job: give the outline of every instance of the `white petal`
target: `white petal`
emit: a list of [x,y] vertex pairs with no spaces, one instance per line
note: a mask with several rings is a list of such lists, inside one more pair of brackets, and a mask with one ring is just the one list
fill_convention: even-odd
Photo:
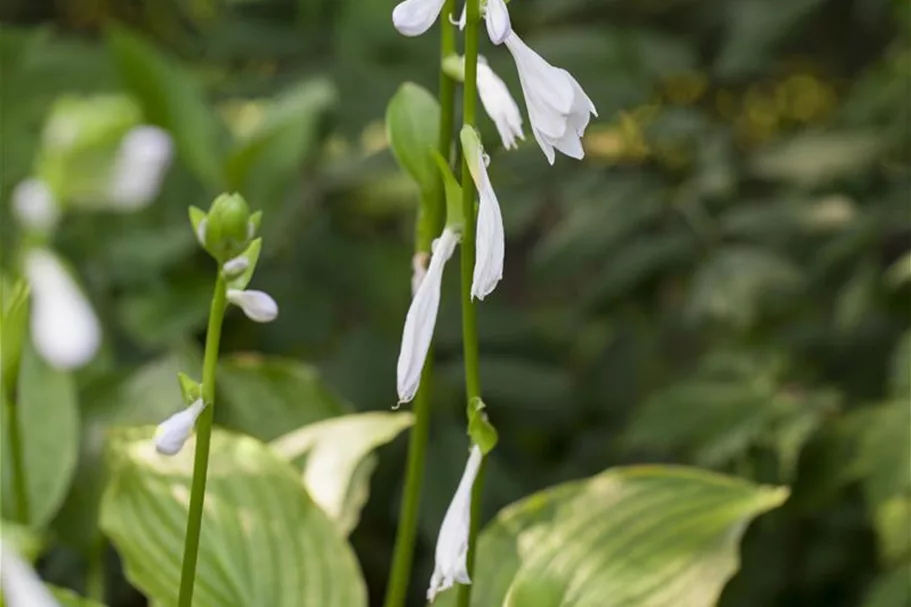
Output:
[[206,406],[200,398],[183,410],[168,418],[157,427],[155,435],[155,446],[157,451],[164,455],[174,455],[180,451],[193,432],[196,421]]
[[563,70],[554,67],[536,53],[513,31],[507,37],[505,42],[515,61],[527,103],[530,96],[541,109],[546,109],[562,114],[567,114],[571,110],[574,94],[572,84],[566,77]]
[[264,323],[270,322],[276,318],[278,314],[278,306],[274,299],[266,293],[258,290],[248,290],[228,289],[227,294],[227,298],[229,302],[241,308],[247,317],[256,322]]
[[59,202],[44,181],[32,178],[22,181],[17,185],[12,193],[12,209],[15,217],[26,228],[40,232],[50,232],[56,225],[60,216]]
[[33,569],[13,548],[8,545],[8,541],[3,541],[0,545],[0,586],[6,607],[60,607],[59,603],[52,595]]
[[542,135],[536,128],[532,127],[533,134],[536,140],[546,157],[550,165],[554,165],[555,161],[555,157],[554,146],[549,141],[542,137]]
[[584,156],[584,150],[581,144],[581,138],[574,130],[568,130],[566,134],[561,138],[553,142],[554,147],[559,151],[565,155],[575,159],[582,159]]
[[511,25],[508,10],[504,0],[487,0],[485,15],[487,29],[490,40],[496,45],[502,44],[511,31]]
[[397,366],[397,390],[400,403],[410,402],[416,393],[420,383],[421,373],[432,338],[439,307],[441,284],[445,264],[451,256],[460,238],[458,234],[447,228],[433,245],[433,252],[427,272],[413,298],[406,317]]
[[405,0],[394,8],[392,17],[395,28],[402,34],[406,36],[417,36],[426,32],[434,24],[446,0]]
[[470,526],[472,490],[483,458],[480,448],[473,444],[464,472],[454,496],[447,510],[438,536],[435,553],[435,565],[427,595],[428,601],[433,601],[438,593],[451,587],[456,582],[467,584],[471,583],[467,570],[468,537]]
[[152,126],[140,126],[131,130],[124,138],[119,148],[109,188],[109,195],[111,203],[122,210],[134,210],[142,208],[152,201],[158,192],[172,157],[173,145],[170,135],[162,129]]
[[99,322],[90,304],[76,283],[54,254],[44,249],[33,249],[27,253],[24,266],[26,277],[32,293],[32,303],[30,325],[32,339],[39,354],[54,367],[67,370],[81,367],[92,359],[100,345],[101,331]]
[[494,122],[500,135],[504,148],[511,149],[517,147],[516,139],[524,139],[524,134],[522,128],[522,117],[518,106],[510,94],[507,86],[487,64],[479,58],[477,69],[477,76],[478,90],[482,105],[488,115]]
[[242,255],[229,260],[223,264],[222,269],[225,275],[231,278],[239,276],[249,268],[249,260]]
[[497,200],[492,188],[488,188],[480,193],[480,202],[477,223],[476,246],[476,256],[471,293],[472,297],[482,300],[492,292],[502,277],[503,271],[505,240],[501,211]]

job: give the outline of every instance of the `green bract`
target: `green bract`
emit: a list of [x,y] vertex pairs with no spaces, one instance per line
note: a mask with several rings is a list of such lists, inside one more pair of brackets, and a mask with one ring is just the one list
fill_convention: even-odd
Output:
[[203,236],[203,243],[207,251],[212,254],[221,264],[241,254],[247,247],[252,237],[251,218],[249,207],[243,197],[237,193],[220,195],[213,203],[205,219],[205,228]]

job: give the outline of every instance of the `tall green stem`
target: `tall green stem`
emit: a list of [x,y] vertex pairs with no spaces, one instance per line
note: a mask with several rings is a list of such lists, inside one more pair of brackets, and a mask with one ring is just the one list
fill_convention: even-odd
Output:
[[24,461],[24,456],[18,405],[13,400],[12,394],[9,398],[4,398],[7,409],[7,417],[9,433],[10,457],[12,464],[12,480],[15,497],[16,517],[19,522],[25,525],[29,524],[30,514],[28,490]]
[[[406,477],[393,558],[384,607],[401,607],[406,600],[412,567],[425,466],[431,409],[430,398],[432,375],[432,349],[426,357],[420,386],[414,402],[415,424],[410,434],[406,468]],[[454,115],[455,82],[441,68],[439,80],[439,99],[441,110],[438,139],[438,150],[443,157],[448,159],[451,153]],[[455,0],[446,0],[442,10],[440,45],[441,51],[441,61],[455,52],[455,30],[445,21],[454,10]],[[433,212],[420,213],[421,220],[439,224],[444,206],[443,189],[439,187],[434,200],[428,201],[434,207]],[[424,233],[436,233],[439,225],[431,225],[428,230],[417,230]],[[416,250],[421,253],[421,243],[417,243]]]
[[178,603],[178,607],[191,607],[193,594],[207,478],[207,473],[215,399],[215,382],[222,325],[226,307],[226,281],[219,271],[211,305],[207,332],[203,367],[202,388],[202,396],[205,407],[197,422],[196,444],[193,475],[187,524]]
[[[475,257],[475,188],[467,163],[467,157],[463,153],[462,180],[464,225],[461,244],[461,294],[463,345],[466,389],[468,401],[481,395],[479,369],[478,342],[475,309],[471,299],[471,290]],[[474,126],[476,118],[479,11],[479,0],[467,0],[464,54],[465,69],[463,109],[463,125]],[[473,487],[471,508],[472,512],[467,563],[468,577],[473,578],[474,553],[479,524],[480,508],[484,476],[483,463]],[[458,607],[469,607],[471,600],[471,585],[459,585]]]

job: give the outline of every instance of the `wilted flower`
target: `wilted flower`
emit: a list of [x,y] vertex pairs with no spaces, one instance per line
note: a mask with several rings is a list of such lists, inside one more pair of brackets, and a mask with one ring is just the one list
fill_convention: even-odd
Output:
[[180,451],[193,432],[196,421],[206,406],[202,399],[197,399],[190,406],[166,419],[157,427],[155,435],[155,446],[157,451],[164,455],[175,455]]
[[118,150],[109,188],[109,197],[114,207],[124,210],[134,210],[142,208],[152,201],[158,192],[172,157],[173,144],[170,135],[162,129],[154,126],[140,126],[132,129],[124,137]]
[[50,232],[56,225],[60,216],[59,204],[53,193],[44,181],[32,178],[20,182],[15,188],[12,194],[12,209],[15,217],[26,229],[44,233]]
[[414,398],[420,383],[421,374],[433,334],[439,306],[442,276],[445,264],[452,255],[461,236],[447,226],[432,246],[432,255],[428,269],[414,296],[406,317],[397,366],[397,387],[399,403],[409,402]]
[[595,107],[576,80],[568,71],[551,65],[522,41],[516,33],[512,32],[505,39],[506,46],[515,60],[528,111],[533,134],[551,165],[555,160],[555,149],[570,157],[581,159],[584,155],[581,139],[592,115],[598,116]]
[[30,565],[5,541],[0,543],[0,586],[4,603],[8,607],[60,607],[59,602],[55,599]]
[[246,316],[255,322],[264,323],[273,321],[278,316],[278,307],[276,302],[271,296],[264,292],[256,290],[227,289],[227,298],[229,302],[241,308]]
[[31,249],[25,256],[24,271],[31,290],[32,304],[30,323],[32,339],[39,354],[54,367],[61,369],[74,369],[86,364],[95,354],[100,344],[101,336],[100,324],[89,302],[69,273],[55,255],[49,249]]
[[404,0],[394,8],[392,17],[395,28],[403,35],[411,37],[423,34],[431,27],[438,17],[445,0]]
[[471,514],[471,501],[473,485],[477,477],[483,456],[479,446],[473,445],[462,477],[444,517],[438,537],[435,552],[435,564],[427,594],[427,600],[432,602],[438,593],[451,587],[456,582],[463,584],[471,584],[467,569],[467,554],[469,546],[469,534]]
[[468,167],[479,194],[479,208],[476,227],[476,254],[471,293],[472,297],[482,300],[494,289],[502,277],[504,259],[505,239],[502,217],[498,201],[489,179],[486,168],[489,158],[484,152],[476,132],[472,127],[464,127],[461,134],[462,146]]
[[489,66],[483,57],[478,57],[477,80],[478,91],[482,105],[488,115],[495,124],[505,149],[512,149],[518,147],[517,139],[525,140],[522,126],[523,120],[518,106],[511,95],[506,85]]

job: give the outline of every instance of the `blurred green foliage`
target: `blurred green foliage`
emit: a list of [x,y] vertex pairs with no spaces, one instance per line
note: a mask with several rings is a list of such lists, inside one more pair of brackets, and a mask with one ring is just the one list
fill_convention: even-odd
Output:
[[[911,606],[911,371],[909,321],[911,226],[911,10],[904,0],[521,0],[511,3],[514,27],[548,60],[573,72],[602,115],[586,134],[584,162],[562,159],[549,171],[534,144],[494,157],[490,173],[501,201],[508,241],[504,282],[478,310],[484,402],[501,438],[488,470],[487,514],[544,486],[592,475],[611,465],[644,461],[689,463],[763,482],[793,485],[790,500],[749,527],[742,550],[742,568],[724,590],[720,606],[899,607]],[[386,410],[395,402],[394,363],[408,298],[413,215],[420,193],[395,166],[382,125],[386,103],[404,80],[435,88],[435,35],[405,40],[390,25],[391,2],[304,0],[57,1],[4,2],[0,52],[0,233],[4,271],[11,271],[16,240],[6,202],[13,186],[30,174],[44,117],[60,95],[128,91],[151,121],[171,131],[179,156],[156,203],[136,215],[68,214],[57,243],[74,264],[104,323],[104,353],[71,383],[48,379],[41,388],[61,393],[33,415],[56,422],[35,427],[35,444],[68,444],[60,461],[28,460],[55,471],[53,486],[31,488],[55,499],[31,501],[53,511],[58,492],[64,501],[51,526],[57,545],[40,564],[49,581],[81,590],[87,556],[98,549],[95,526],[101,482],[101,446],[111,426],[157,423],[181,403],[175,372],[199,367],[199,343],[211,294],[212,270],[186,223],[186,206],[204,206],[223,189],[239,190],[264,217],[259,273],[251,286],[271,292],[283,311],[273,325],[252,325],[232,311],[226,321],[217,423],[269,441],[306,423],[356,410]],[[433,540],[462,466],[464,410],[456,271],[447,275],[437,335],[434,417],[413,596],[420,597],[430,572]],[[374,602],[380,601],[394,533],[404,449],[400,441],[383,450],[353,541]],[[502,48],[481,50],[517,95],[517,76]],[[112,607],[142,604],[120,576],[111,576]],[[45,373],[27,353],[23,372]],[[493,124],[483,123],[484,141],[496,141]]]

